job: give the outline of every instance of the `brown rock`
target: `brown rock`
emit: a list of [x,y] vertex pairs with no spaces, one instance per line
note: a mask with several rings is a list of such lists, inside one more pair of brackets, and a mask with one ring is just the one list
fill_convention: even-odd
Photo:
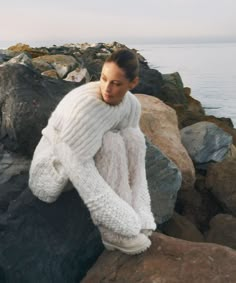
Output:
[[151,238],[152,242],[151,248],[144,253],[136,256],[130,256],[117,252],[111,252],[105,251],[99,258],[94,266],[90,270],[85,278],[80,282],[85,283],[97,283],[101,282],[106,283],[110,282],[119,283],[127,282],[132,283],[152,283],[156,282],[175,283],[207,283],[211,282],[220,283],[232,283],[236,282],[236,253],[233,249],[215,244],[201,243],[194,243],[169,237],[155,232]]
[[173,217],[163,225],[162,230],[164,233],[170,236],[181,239],[190,241],[199,242],[203,242],[205,241],[203,236],[196,226],[191,223],[186,217],[182,216],[177,213],[174,213]]
[[34,48],[33,48],[26,44],[19,43],[13,46],[11,46],[7,49],[15,52],[26,52],[31,55],[32,58],[35,58],[39,56],[42,56],[48,53],[46,51],[38,50]]
[[222,210],[217,201],[213,198],[211,193],[205,189],[205,190],[200,192],[195,189],[194,190],[184,191],[183,190],[179,191],[177,200],[176,205],[176,211],[180,214],[184,216],[192,223],[201,231],[205,231],[208,229],[208,225],[211,218],[215,215],[222,212]]
[[205,112],[201,104],[201,102],[195,99],[191,96],[191,89],[187,87],[184,88],[184,93],[186,97],[187,101],[187,111],[188,111],[201,114],[205,114]]
[[58,79],[59,78],[57,73],[55,69],[51,69],[46,71],[45,71],[41,73],[41,74],[49,77]]
[[170,105],[176,112],[178,119],[178,125],[180,129],[185,128],[183,127],[189,126],[195,123],[202,121],[202,117],[204,117],[205,116],[198,112],[194,112],[186,110],[185,106],[180,104],[176,104],[174,105]]
[[206,241],[223,245],[236,249],[236,218],[231,215],[225,214],[217,214],[210,222],[210,228],[206,236]]
[[221,205],[224,209],[224,212],[231,214],[236,216],[236,159],[231,159],[233,160],[228,159],[218,163],[212,164],[208,167],[206,179],[206,188],[210,190]]
[[73,56],[69,55],[59,54],[55,54],[57,55],[46,55],[38,57],[32,61],[32,63],[39,66],[39,65],[43,65],[43,63],[49,64],[54,67],[57,72],[57,73],[60,78],[64,78],[69,72],[75,69],[77,65],[77,61],[76,60]]
[[191,95],[191,88],[189,87],[185,87],[183,88],[184,90],[184,95],[187,97]]
[[192,161],[183,145],[182,145],[179,132],[177,118],[175,111],[170,107],[157,98],[148,95],[140,94],[136,94],[136,96],[139,100],[142,106],[142,114],[140,124],[142,130],[149,139],[155,145],[175,163],[180,170],[182,174],[183,180],[182,189],[192,189],[195,179],[195,170]]

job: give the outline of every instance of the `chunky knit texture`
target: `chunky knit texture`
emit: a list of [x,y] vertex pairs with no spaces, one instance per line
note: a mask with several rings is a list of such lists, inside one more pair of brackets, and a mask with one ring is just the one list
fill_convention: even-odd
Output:
[[[137,99],[129,92],[127,92],[122,102],[116,106],[112,106],[104,102],[101,98],[99,82],[93,82],[75,89],[64,97],[50,117],[47,127],[42,132],[43,136],[36,149],[33,158],[30,170],[29,186],[34,194],[43,201],[50,202],[55,201],[69,180],[71,181],[90,211],[93,220],[96,225],[100,225],[118,234],[129,237],[136,236],[142,228],[140,217],[133,208],[133,207],[116,194],[99,173],[95,165],[94,157],[102,145],[103,138],[106,133],[113,130],[120,131],[129,127],[139,129],[139,123],[141,107]],[[148,206],[147,210],[150,214],[150,198],[144,201],[144,206]],[[149,194],[146,186],[145,191],[144,195]],[[155,227],[151,224],[149,228]]]
[[121,134],[125,143],[125,147],[127,152],[128,163],[129,181],[130,187],[132,194],[132,206],[138,214],[141,221],[141,225],[142,229],[149,230],[156,230],[156,224],[154,220],[153,215],[151,211],[151,201],[147,183],[145,166],[145,162],[146,146],[145,139],[143,134],[139,128],[127,128],[123,130],[122,129]]
[[109,132],[104,135],[102,147],[95,156],[96,166],[100,174],[113,190],[124,200],[133,207],[135,211],[139,216],[141,223],[141,229],[155,230],[156,226],[153,215],[151,211],[151,202],[149,192],[147,186],[145,163],[146,143],[143,134],[139,128],[130,128],[130,127],[118,132]]

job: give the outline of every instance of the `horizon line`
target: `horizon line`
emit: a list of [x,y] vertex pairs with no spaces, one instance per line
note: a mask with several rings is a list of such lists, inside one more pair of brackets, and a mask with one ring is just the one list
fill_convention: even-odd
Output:
[[109,38],[104,38],[103,40],[99,40],[96,38],[92,39],[92,38],[81,39],[79,42],[75,39],[61,39],[51,40],[45,39],[35,40],[31,39],[23,41],[13,40],[8,40],[0,41],[0,49],[9,48],[9,47],[20,43],[28,45],[32,47],[46,47],[55,45],[58,46],[68,44],[81,44],[86,43],[90,44],[97,43],[104,43],[104,44],[108,43],[117,42],[124,45],[131,44],[195,44],[228,43],[236,43],[236,38],[232,37],[233,38],[225,37],[226,38],[220,37],[196,37],[192,38],[186,37],[177,37],[141,38],[127,38],[117,38],[116,40],[112,40]]

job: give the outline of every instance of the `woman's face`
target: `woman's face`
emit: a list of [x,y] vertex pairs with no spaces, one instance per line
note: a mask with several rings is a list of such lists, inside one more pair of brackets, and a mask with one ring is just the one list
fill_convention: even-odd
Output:
[[104,101],[105,102],[111,105],[117,105],[121,102],[127,91],[135,87],[135,86],[138,82],[138,78],[136,78],[132,81],[130,81],[127,77],[126,79],[125,73],[122,69],[118,67],[116,63],[112,62],[106,62],[103,66],[101,75],[100,80],[100,85],[102,97]]

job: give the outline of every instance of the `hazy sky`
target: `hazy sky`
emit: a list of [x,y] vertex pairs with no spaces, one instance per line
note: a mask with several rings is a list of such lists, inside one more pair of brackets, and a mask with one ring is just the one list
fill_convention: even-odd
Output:
[[107,42],[118,41],[122,43],[128,43],[133,42],[138,43],[167,41],[200,40],[207,41],[221,40],[226,39],[231,41],[236,40],[236,0],[230,0],[118,0],[114,1],[110,0],[99,0],[95,1],[89,0],[37,0],[9,0],[1,2],[0,31],[0,45],[4,42],[12,42],[37,43],[42,44],[47,42],[58,43],[74,43],[87,41],[90,42]]

